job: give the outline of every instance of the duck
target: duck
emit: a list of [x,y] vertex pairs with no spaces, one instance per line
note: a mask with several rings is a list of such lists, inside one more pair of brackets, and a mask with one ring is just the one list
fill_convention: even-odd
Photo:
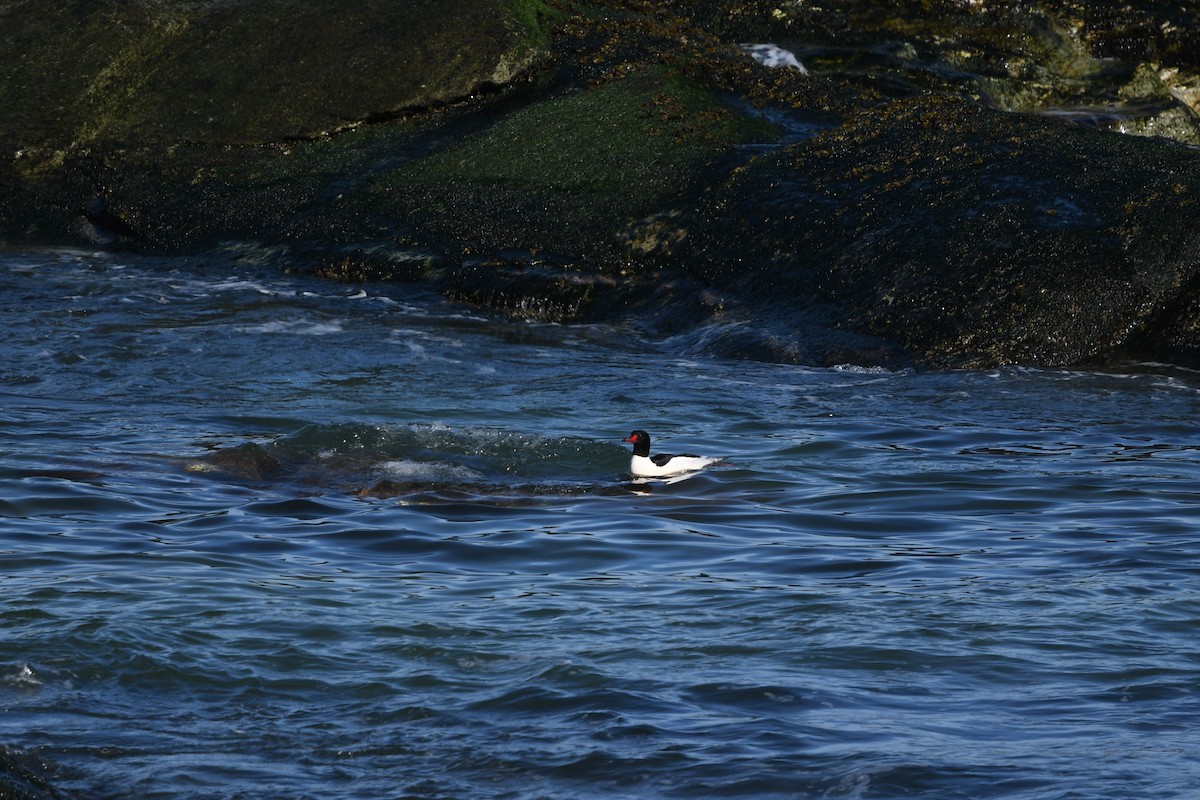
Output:
[[650,455],[650,436],[645,430],[634,430],[622,441],[633,444],[630,472],[636,478],[668,478],[696,472],[721,461],[722,459],[688,454],[662,454]]

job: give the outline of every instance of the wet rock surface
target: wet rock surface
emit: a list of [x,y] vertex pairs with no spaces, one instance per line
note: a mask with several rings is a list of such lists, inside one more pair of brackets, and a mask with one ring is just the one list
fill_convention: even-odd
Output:
[[[1170,304],[1194,291],[1196,272],[1194,241],[1184,221],[1195,209],[1200,152],[1148,147],[1141,141],[1080,129],[1065,131],[1056,123],[1004,114],[942,97],[879,107],[817,137],[751,164],[727,182],[704,218],[707,241],[695,258],[711,281],[744,285],[744,293],[761,292],[763,304],[780,295],[818,297],[840,307],[843,320],[921,353],[923,362],[943,366],[982,366],[1008,362],[1050,364],[1086,363],[1127,351],[1132,356],[1149,355],[1148,337],[1164,325]],[[733,220],[750,220],[759,237],[734,252],[719,249]],[[1129,170],[1101,167],[1118,162]]]
[[0,746],[0,800],[57,800],[63,796],[52,787],[48,775],[50,768],[39,759],[29,754]]
[[[342,280],[413,280],[495,313],[553,321],[629,319],[693,352],[794,362],[945,366],[1098,364],[1129,358],[1199,362],[1195,203],[1200,182],[1198,11],[1182,4],[842,0],[828,3],[467,0],[433,3],[160,0],[150,3],[32,4],[0,1],[0,102],[13,111],[0,129],[0,233],[8,239],[253,258]],[[747,43],[774,43],[798,60],[753,58]]]

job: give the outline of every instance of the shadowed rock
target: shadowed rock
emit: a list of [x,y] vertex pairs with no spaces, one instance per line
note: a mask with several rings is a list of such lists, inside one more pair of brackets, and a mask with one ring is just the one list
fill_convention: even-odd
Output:
[[[0,132],[0,231],[10,238],[182,251],[241,253],[339,280],[415,280],[494,313],[552,321],[633,320],[690,352],[824,364],[841,362],[959,366],[1098,363],[1128,358],[1200,363],[1193,205],[1200,179],[1196,152],[1156,137],[1199,142],[1195,8],[1146,2],[845,0],[826,3],[465,0],[395,4],[380,0],[120,3],[0,5],[1,101],[11,112]],[[756,40],[780,44],[808,69],[770,69],[744,51]]]
[[[749,164],[718,191],[695,227],[705,233],[690,262],[710,281],[735,288],[751,306],[773,305],[782,315],[817,298],[837,307],[843,325],[901,343],[929,365],[980,366],[1001,363],[1074,364],[1120,357],[1157,358],[1167,352],[1189,362],[1198,356],[1190,310],[1200,277],[1200,255],[1190,223],[1200,198],[1200,152],[995,112],[940,98],[888,105],[851,118],[842,126]],[[746,226],[756,231],[754,238],[736,236]]]
[[57,800],[62,797],[52,786],[47,776],[49,769],[47,765],[31,755],[0,746],[0,800]]

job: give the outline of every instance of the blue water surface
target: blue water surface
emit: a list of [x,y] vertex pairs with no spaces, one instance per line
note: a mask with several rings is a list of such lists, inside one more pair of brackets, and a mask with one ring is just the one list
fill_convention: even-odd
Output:
[[[1017,369],[940,373],[811,368],[721,360],[625,326],[557,326],[491,318],[407,286],[330,284],[236,261],[164,259],[83,252],[0,251],[0,742],[52,764],[51,782],[71,798],[888,798],[1189,798],[1200,796],[1200,702],[1200,374],[1156,364],[1098,372]],[[727,464],[676,484],[629,483],[626,434],[645,427],[656,448],[726,456]]]

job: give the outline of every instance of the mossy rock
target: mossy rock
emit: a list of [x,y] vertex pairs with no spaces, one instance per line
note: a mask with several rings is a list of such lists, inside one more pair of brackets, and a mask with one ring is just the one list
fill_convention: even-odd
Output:
[[662,67],[649,67],[592,88],[574,89],[511,112],[486,129],[452,143],[425,158],[406,163],[382,176],[364,199],[371,208],[387,208],[438,236],[462,242],[467,249],[519,249],[591,254],[598,261],[612,255],[620,231],[640,218],[669,206],[694,185],[736,144],[776,140],[779,130],[757,116],[741,114],[710,89]]
[[[0,1],[0,46],[11,58],[0,99],[14,111],[0,135],[0,229],[62,241],[66,230],[164,251],[231,247],[272,257],[284,266],[349,279],[418,279],[462,300],[508,313],[561,321],[600,318],[631,309],[658,323],[686,325],[716,318],[754,331],[725,353],[825,362],[887,338],[932,365],[1065,364],[1170,351],[1200,360],[1200,283],[1189,233],[1200,172],[1194,152],[979,107],[983,98],[1008,109],[1089,97],[1172,104],[1181,90],[1157,68],[1098,64],[1091,12],[1073,0],[956,2],[952,0],[855,0],[819,5],[743,0],[585,0],[469,0],[316,4],[292,0],[146,0],[32,5]],[[774,32],[794,36],[814,74],[765,69],[741,52],[737,41]],[[1148,4],[1104,2],[1105,13],[1131,14],[1125,29],[1152,52],[1170,56],[1179,36],[1137,22],[1157,19]],[[838,63],[835,51],[849,48],[860,62]],[[1155,113],[1160,130],[1175,118]]]
[[0,86],[0,103],[7,111],[4,136],[24,145],[53,151],[112,143],[259,143],[336,131],[378,117],[455,100],[511,79],[546,54],[547,34],[537,26],[538,14],[558,14],[536,0],[414,0],[398,4],[389,0],[256,0],[231,4],[214,0],[162,0],[132,3],[119,0],[69,0],[63,3],[6,3],[0,6],[0,53],[8,74]]

